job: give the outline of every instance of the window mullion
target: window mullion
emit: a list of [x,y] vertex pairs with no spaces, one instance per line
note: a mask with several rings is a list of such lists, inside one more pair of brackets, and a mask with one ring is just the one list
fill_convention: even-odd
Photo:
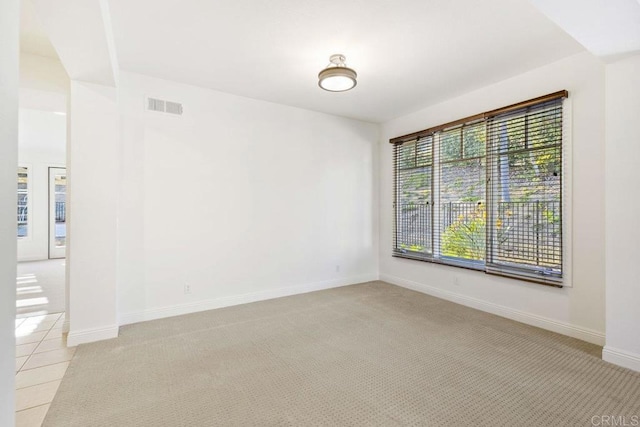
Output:
[[433,223],[432,227],[433,251],[433,258],[438,260],[441,256],[441,241],[440,243],[442,221],[441,216],[442,211],[441,207],[440,192],[440,179],[441,175],[440,166],[440,142],[441,144],[440,132],[438,132],[433,135],[433,154],[432,183],[433,187],[432,196],[433,204],[432,208],[433,210],[432,219]]
[[498,216],[498,203],[495,202],[495,197],[499,191],[497,187],[499,180],[499,154],[496,153],[496,148],[495,137],[491,131],[492,127],[488,119],[485,123],[485,143],[486,165],[486,209],[487,213],[486,226],[486,242],[485,267],[494,260],[494,254],[497,243],[497,238],[495,230],[496,219]]

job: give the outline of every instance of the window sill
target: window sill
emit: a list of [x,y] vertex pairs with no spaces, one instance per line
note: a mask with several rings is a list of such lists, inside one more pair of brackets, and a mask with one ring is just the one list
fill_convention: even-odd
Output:
[[476,271],[484,273],[488,275],[496,276],[532,283],[558,288],[563,288],[564,286],[562,282],[552,278],[542,278],[538,279],[531,276],[488,269],[485,264],[471,261],[467,262],[449,258],[441,259],[434,259],[428,254],[410,253],[412,252],[404,253],[393,252],[392,257],[406,259],[457,268]]

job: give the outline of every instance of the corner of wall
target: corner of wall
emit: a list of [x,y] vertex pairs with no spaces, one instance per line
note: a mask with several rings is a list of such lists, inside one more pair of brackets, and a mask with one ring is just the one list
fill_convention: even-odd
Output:
[[607,362],[611,363],[633,370],[640,372],[640,354],[635,354],[616,348],[611,347],[607,345],[603,349],[602,356],[603,360]]
[[103,327],[81,330],[70,330],[67,337],[67,346],[72,347],[82,344],[116,338],[118,337],[119,329],[118,325],[112,325]]
[[[20,2],[16,0],[3,0],[0,5],[0,76],[1,85],[0,98],[0,200],[15,200],[16,185],[18,134],[18,105],[19,65],[18,61],[19,45]],[[15,284],[16,272],[16,207],[10,203],[1,203],[0,208],[0,284],[0,357],[0,419],[0,425],[13,426],[15,421],[15,328],[16,292]]]

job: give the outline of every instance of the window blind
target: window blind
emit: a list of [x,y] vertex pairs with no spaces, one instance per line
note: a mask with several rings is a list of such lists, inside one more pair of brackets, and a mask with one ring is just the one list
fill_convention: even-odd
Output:
[[489,213],[487,271],[500,274],[523,276],[543,281],[560,282],[562,275],[562,106],[561,98],[488,118],[487,123],[487,132],[489,136],[489,174],[488,189],[491,209]]
[[439,141],[439,160],[438,189],[439,205],[437,218],[438,230],[436,238],[438,249],[437,254],[440,262],[474,268],[483,269],[486,249],[486,205],[485,196],[486,164],[486,140],[485,123],[464,124],[452,129],[446,129],[438,132],[436,137]]
[[394,236],[394,252],[399,255],[416,258],[429,259],[433,256],[433,242],[432,238],[433,216],[432,184],[433,180],[433,136],[428,136],[397,145],[394,150],[394,175],[395,179],[394,192],[395,229]]
[[462,267],[554,285],[561,285],[563,261],[562,216],[563,128],[562,101],[567,95],[566,90],[393,139],[394,204],[393,255],[408,258]]

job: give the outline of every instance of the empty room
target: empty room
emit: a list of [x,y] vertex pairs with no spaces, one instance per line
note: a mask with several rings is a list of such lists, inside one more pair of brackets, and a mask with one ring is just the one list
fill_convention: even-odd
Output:
[[640,426],[640,228],[638,224],[640,139],[634,127],[640,116],[640,0],[587,1],[513,0],[330,0],[323,2],[278,0],[2,0],[0,7],[0,426],[398,426]]

